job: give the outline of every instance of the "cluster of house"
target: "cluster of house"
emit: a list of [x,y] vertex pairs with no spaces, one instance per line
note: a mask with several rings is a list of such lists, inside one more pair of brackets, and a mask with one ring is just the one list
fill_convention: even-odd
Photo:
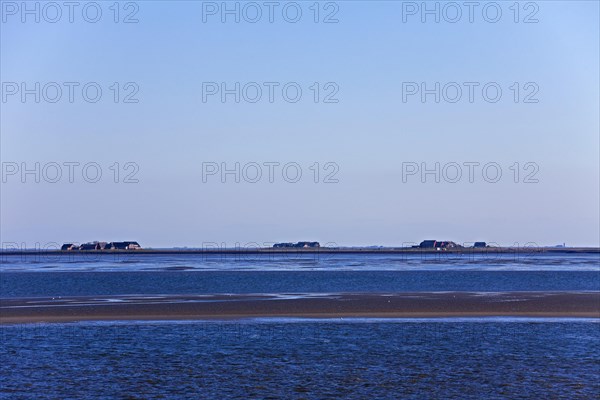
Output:
[[273,245],[273,248],[316,248],[320,247],[320,243],[318,242],[299,242],[295,243],[277,243]]
[[[419,245],[413,247],[420,248],[434,248],[439,250],[446,249],[459,248],[464,247],[451,241],[423,240]],[[475,242],[473,246],[475,248],[483,248],[487,247],[486,242]]]
[[133,241],[115,242],[103,242],[93,241],[95,242],[90,242],[79,245],[70,243],[66,243],[62,245],[61,250],[65,251],[82,250],[131,250],[142,249],[138,242]]

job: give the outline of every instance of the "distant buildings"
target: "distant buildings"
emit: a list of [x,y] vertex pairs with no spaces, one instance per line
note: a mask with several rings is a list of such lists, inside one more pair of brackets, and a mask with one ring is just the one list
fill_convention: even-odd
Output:
[[123,242],[113,242],[109,243],[109,245],[108,249],[132,250],[141,249],[141,247],[138,242],[132,241],[127,241]]
[[424,240],[419,244],[419,248],[435,248],[439,250],[444,249],[456,248],[463,247],[451,241]]
[[317,242],[298,242],[296,243],[277,243],[273,245],[273,248],[319,248],[321,243]]
[[90,243],[85,243],[79,246],[79,250],[99,250],[100,248],[100,246],[98,242],[88,242]]
[[[430,249],[445,250],[449,249],[453,249],[464,248],[464,246],[458,244],[452,241],[423,240],[418,246],[413,246],[413,248]],[[474,242],[472,248],[485,248],[489,247],[486,242]]]
[[103,242],[93,241],[95,242],[90,242],[79,245],[68,243],[62,245],[61,248],[62,251],[73,251],[80,250],[84,251],[89,250],[131,250],[142,249],[138,242],[133,241],[117,242]]

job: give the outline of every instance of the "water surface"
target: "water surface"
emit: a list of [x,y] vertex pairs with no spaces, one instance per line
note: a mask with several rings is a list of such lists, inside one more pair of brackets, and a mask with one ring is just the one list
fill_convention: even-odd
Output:
[[597,398],[600,388],[600,356],[599,323],[586,321],[484,320],[467,321],[459,320],[434,321],[428,320],[382,322],[376,320],[348,321],[256,320],[232,323],[88,323],[0,327],[3,346],[0,368],[3,383],[0,388],[1,398],[33,398],[37,399],[78,398],[94,399],[115,398],[131,399],[262,398],[427,398]]

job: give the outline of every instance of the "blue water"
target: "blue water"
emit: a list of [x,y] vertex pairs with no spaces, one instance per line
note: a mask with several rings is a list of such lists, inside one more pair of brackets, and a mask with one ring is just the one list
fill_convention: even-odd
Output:
[[596,254],[499,254],[483,256],[469,254],[375,255],[288,254],[284,255],[160,255],[69,255],[55,256],[3,256],[0,268],[0,296],[7,297],[137,294],[275,293],[388,292],[423,291],[519,291],[600,290],[600,255]]
[[600,290],[600,273],[591,271],[463,271],[452,270],[448,271],[279,271],[217,271],[195,272],[184,271],[134,272],[76,272],[0,273],[0,292],[6,297],[142,294],[200,294],[223,293],[326,293],[349,292],[399,292],[432,291],[581,291]]
[[196,271],[342,271],[425,271],[470,270],[503,271],[600,271],[600,253],[592,254],[550,254],[537,251],[531,252],[522,250],[513,254],[497,253],[482,254],[460,253],[380,254],[331,254],[321,253],[307,254],[292,252],[288,254],[264,254],[178,255],[118,254],[68,253],[49,255],[40,254],[32,255],[0,255],[0,272],[85,271],[179,271],[183,270]]
[[295,399],[453,398],[468,399],[497,398],[597,398],[600,391],[600,344],[598,323],[582,321],[556,322],[482,319],[466,322],[459,320],[385,321],[259,321],[208,323],[87,323],[0,327],[3,349],[0,362],[1,385],[0,397],[15,399],[107,399],[197,399],[248,398]]
[[[598,398],[600,394],[600,323],[596,320],[572,319],[485,319],[405,320],[318,320],[264,319],[206,322],[112,322],[0,326],[0,398],[20,399],[115,398],[129,399],[266,398],[280,399],[397,398]],[[82,256],[52,260],[37,257],[3,256],[0,268],[0,298],[43,296],[155,294],[395,292],[418,291],[600,291],[599,255],[550,255],[545,254],[480,256],[319,255],[297,256],[144,256]]]

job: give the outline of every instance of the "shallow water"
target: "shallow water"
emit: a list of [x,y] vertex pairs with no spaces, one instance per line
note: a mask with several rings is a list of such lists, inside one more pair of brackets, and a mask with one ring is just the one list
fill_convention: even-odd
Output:
[[502,271],[600,271],[600,253],[592,254],[565,253],[551,254],[522,250],[513,254],[499,253],[479,254],[461,253],[379,254],[331,254],[321,253],[305,254],[293,252],[286,254],[222,254],[218,255],[196,254],[155,255],[128,253],[130,254],[65,253],[50,255],[39,254],[33,255],[0,255],[0,272],[21,271],[200,271],[371,271],[444,271],[453,270]]
[[137,323],[86,323],[0,327],[3,348],[0,365],[3,384],[0,389],[1,398],[57,398],[159,398],[170,399],[193,398],[467,398],[596,398],[599,392],[600,356],[599,323],[586,320],[555,321],[506,319],[448,320],[381,321],[377,320],[341,321],[263,320],[237,322]]
[[463,271],[451,270],[447,271],[204,271],[110,272],[0,272],[0,291],[3,297],[59,296],[113,295],[124,294],[143,294],[147,295],[176,294],[250,293],[327,293],[350,292],[403,292],[426,291],[567,291],[600,290],[600,273],[591,271]]
[[[441,291],[519,291],[600,290],[600,256],[596,254],[522,255],[501,254],[494,257],[466,255],[363,255],[289,254],[284,256],[272,255],[158,255],[64,255],[61,262],[50,262],[41,256],[4,256],[0,271],[0,297],[63,296],[137,294],[283,293],[384,292]],[[95,258],[82,260],[82,256]]]

